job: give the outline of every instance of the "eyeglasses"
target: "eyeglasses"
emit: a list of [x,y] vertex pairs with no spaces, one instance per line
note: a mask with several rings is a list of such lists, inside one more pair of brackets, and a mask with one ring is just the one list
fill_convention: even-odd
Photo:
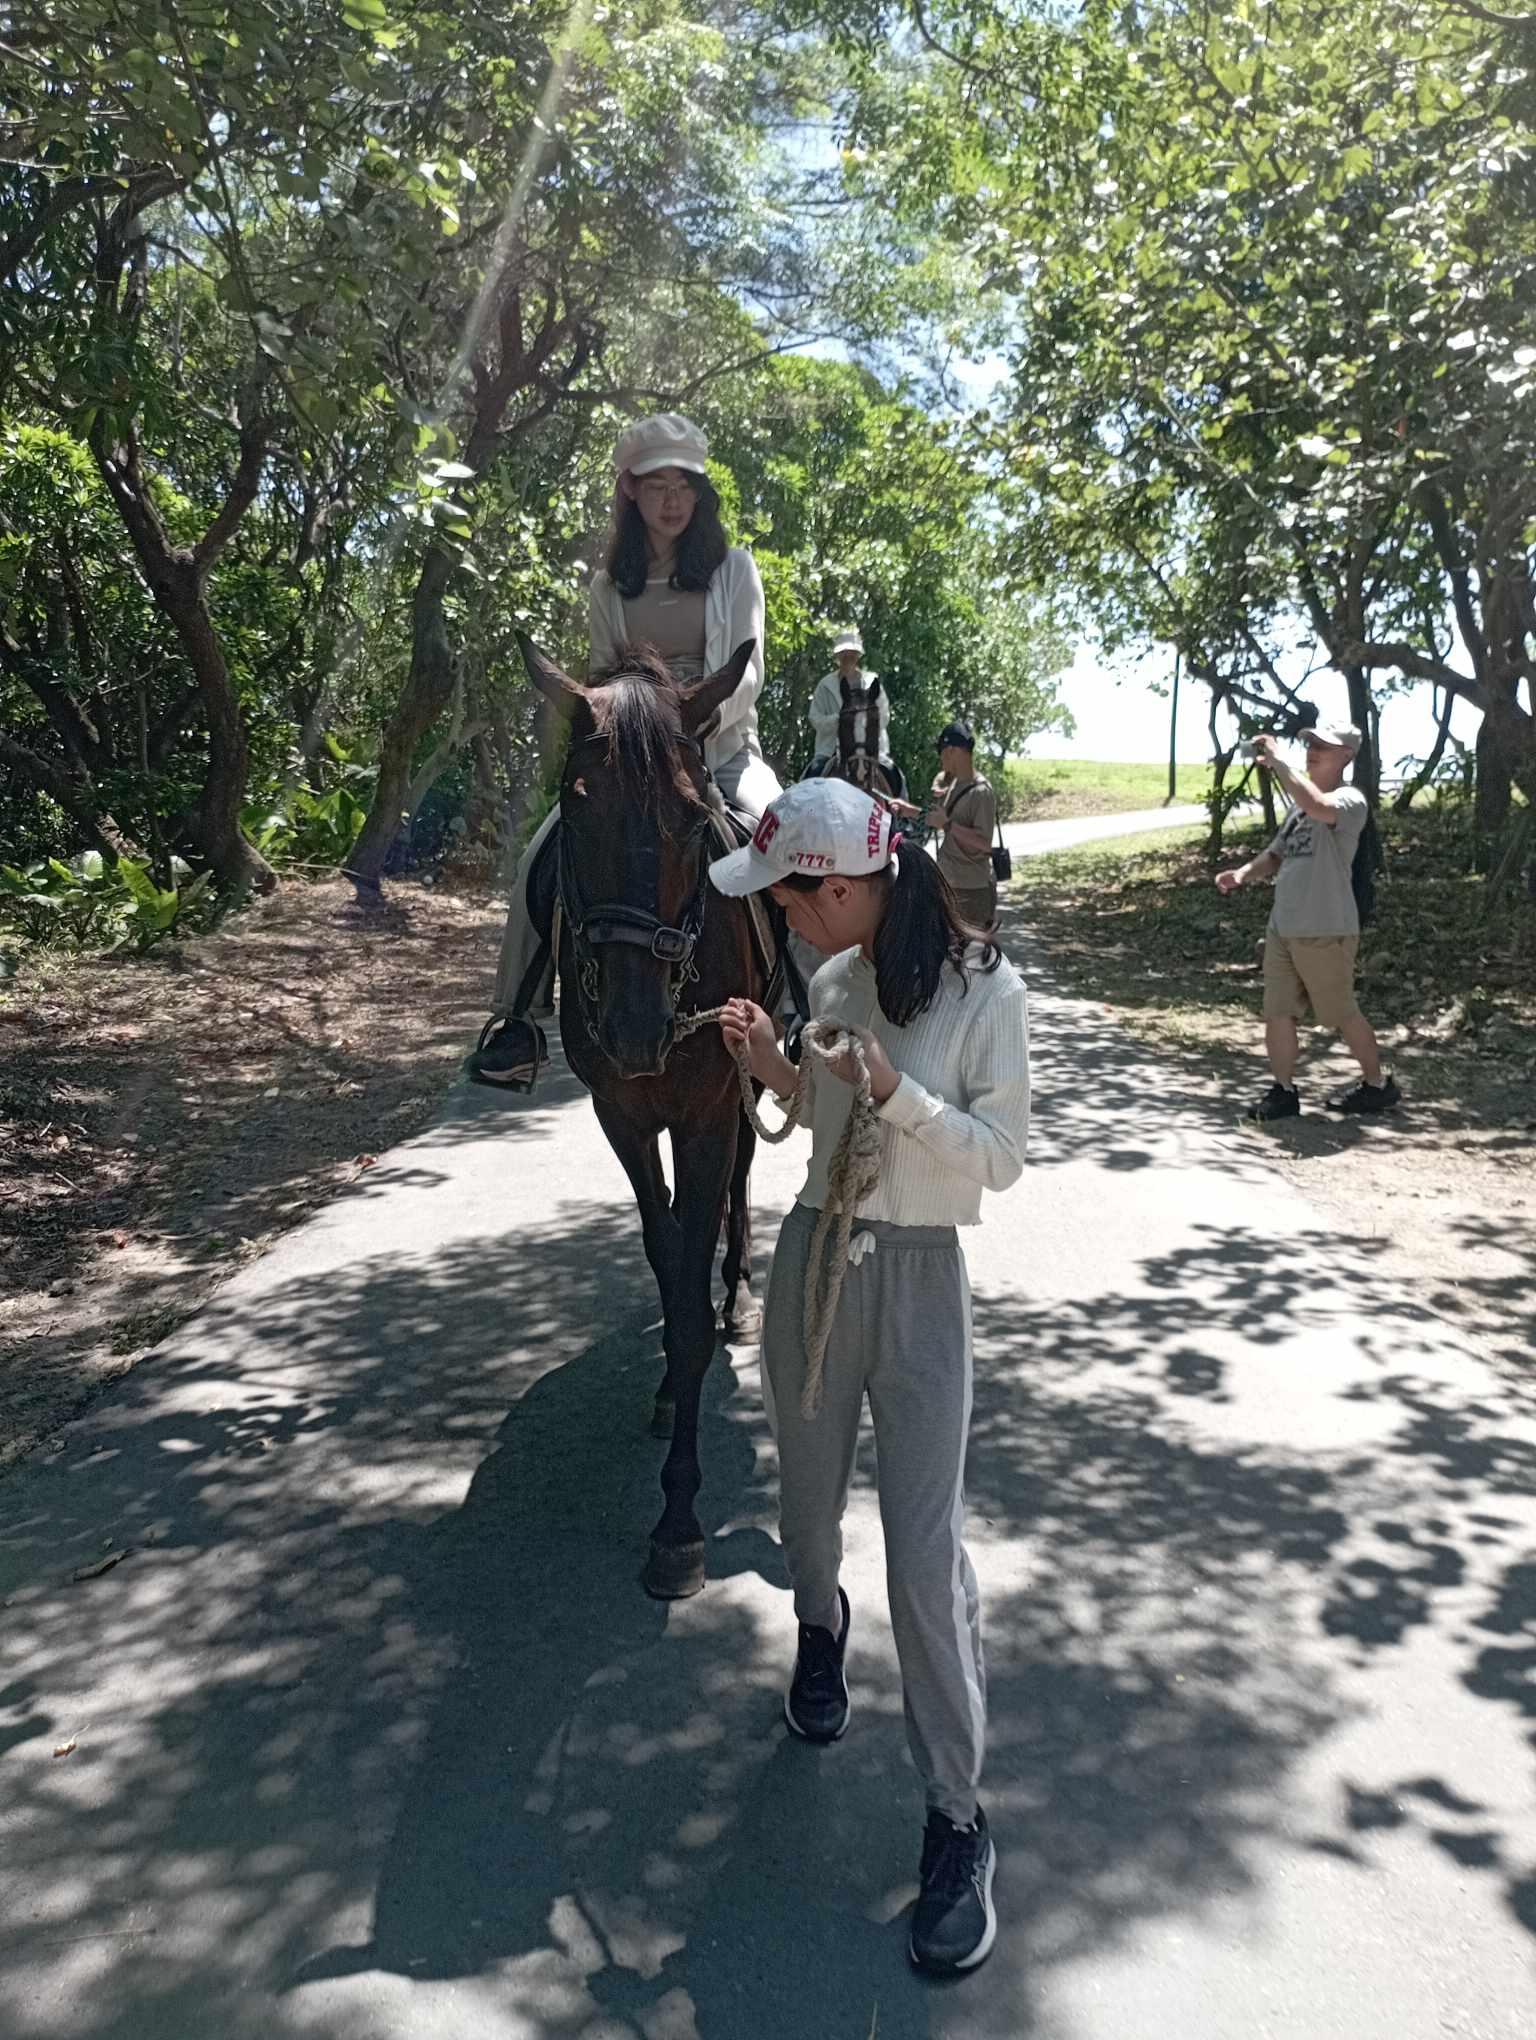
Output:
[[674,503],[684,503],[691,499],[694,493],[692,485],[686,481],[668,482],[645,478],[638,483],[638,494],[650,505],[664,505]]

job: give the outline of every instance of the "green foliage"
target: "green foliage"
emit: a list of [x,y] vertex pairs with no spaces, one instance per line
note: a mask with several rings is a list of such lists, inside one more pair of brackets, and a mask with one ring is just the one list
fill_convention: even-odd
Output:
[[1528,294],[1536,231],[1528,137],[1536,104],[1530,35],[1492,10],[1424,9],[1413,0],[1291,0],[1221,9],[1174,0],[1130,10],[1103,0],[1069,11],[946,1],[924,16],[935,43],[960,59],[893,68],[871,44],[854,124],[861,187],[964,247],[985,272],[975,342],[1004,347],[1012,370],[1002,402],[973,423],[1001,478],[1018,561],[1033,577],[1073,589],[1082,618],[1110,644],[1149,638],[1178,645],[1198,678],[1274,691],[1276,670],[1299,638],[1351,675],[1357,720],[1366,721],[1371,674],[1438,679],[1492,715],[1536,784],[1536,724],[1516,698],[1531,646],[1531,542],[1536,529],[1536,349],[1530,344]]
[[0,864],[0,929],[11,929],[26,946],[75,950],[132,948],[146,952],[170,934],[205,932],[219,911],[211,893],[211,876],[205,873],[193,875],[185,864],[176,859],[170,886],[160,886],[145,863],[124,856],[111,865],[93,850],[66,862],[53,857],[24,869]]
[[739,507],[739,535],[752,547],[765,583],[769,680],[758,709],[766,748],[796,770],[810,757],[809,701],[829,664],[831,636],[844,624],[856,621],[890,698],[892,742],[898,758],[924,787],[932,777],[933,735],[952,716],[964,713],[996,752],[1019,746],[1038,730],[1066,722],[1053,690],[1069,649],[1048,614],[1003,573],[990,507],[989,477],[954,433],[901,394],[890,393],[867,369],[831,361],[781,358],[714,398],[706,413],[723,484]]

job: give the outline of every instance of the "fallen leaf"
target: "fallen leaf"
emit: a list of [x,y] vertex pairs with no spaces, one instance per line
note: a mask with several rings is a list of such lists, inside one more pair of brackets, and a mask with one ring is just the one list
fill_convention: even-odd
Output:
[[130,1548],[125,1547],[108,1552],[99,1560],[77,1567],[71,1575],[71,1581],[77,1583],[98,1577],[110,1570],[130,1555]]
[[378,1157],[373,1154],[365,1154],[357,1157],[357,1165],[361,1168],[370,1168],[376,1164]]
[[53,1755],[55,1759],[66,1757],[72,1753],[77,1747],[77,1739],[72,1737],[68,1740],[55,1746],[53,1750]]

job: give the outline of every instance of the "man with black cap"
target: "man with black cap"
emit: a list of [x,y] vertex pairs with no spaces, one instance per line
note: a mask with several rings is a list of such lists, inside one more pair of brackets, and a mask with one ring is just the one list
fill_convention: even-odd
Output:
[[1274,879],[1274,904],[1265,938],[1263,967],[1265,1044],[1273,1082],[1247,1116],[1262,1123],[1299,1115],[1302,1107],[1295,1077],[1299,1048],[1298,1023],[1310,1008],[1318,1023],[1337,1031],[1361,1068],[1361,1081],[1328,1101],[1331,1108],[1350,1114],[1377,1114],[1395,1107],[1402,1094],[1382,1068],[1377,1038],[1355,999],[1355,973],[1360,923],[1352,881],[1353,862],[1369,813],[1365,794],[1343,780],[1360,747],[1361,733],[1354,726],[1323,721],[1306,732],[1306,770],[1298,772],[1278,755],[1272,735],[1261,735],[1252,743],[1255,760],[1277,780],[1293,803],[1277,835],[1262,854],[1243,865],[1217,874],[1216,887],[1226,895],[1255,880]]
[[996,915],[996,890],[991,861],[991,848],[996,819],[996,798],[989,782],[974,770],[975,738],[968,724],[956,720],[945,727],[937,739],[941,771],[932,788],[933,800],[925,824],[942,837],[936,862],[957,899],[964,920],[980,932],[990,931]]

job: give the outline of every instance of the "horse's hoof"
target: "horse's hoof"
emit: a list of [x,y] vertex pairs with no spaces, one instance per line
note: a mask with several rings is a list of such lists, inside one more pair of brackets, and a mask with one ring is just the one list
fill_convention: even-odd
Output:
[[655,1400],[649,1424],[649,1434],[656,1439],[670,1440],[673,1435],[675,1422],[675,1401],[671,1396],[658,1395]]
[[705,1547],[702,1540],[681,1545],[663,1545],[652,1539],[650,1555],[641,1579],[646,1593],[653,1598],[665,1600],[689,1598],[699,1593],[705,1585]]
[[762,1330],[763,1314],[761,1307],[754,1305],[749,1309],[739,1309],[734,1312],[722,1312],[719,1329],[722,1338],[727,1344],[746,1343],[759,1338]]

